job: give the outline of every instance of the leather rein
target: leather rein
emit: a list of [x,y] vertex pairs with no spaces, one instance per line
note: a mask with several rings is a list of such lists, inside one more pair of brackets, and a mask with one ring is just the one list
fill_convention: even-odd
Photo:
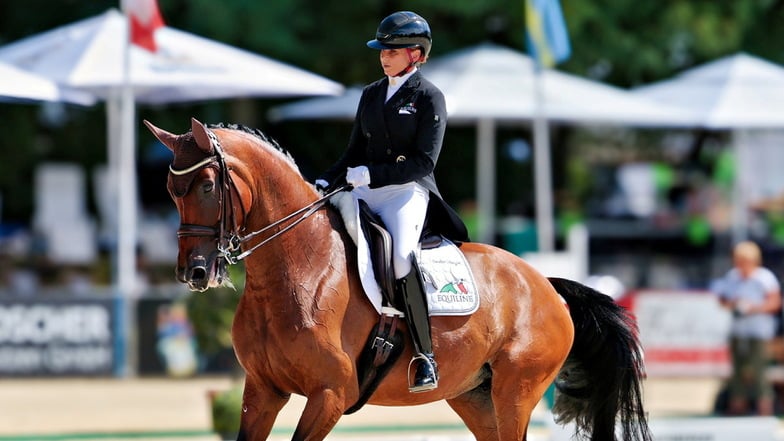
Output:
[[[217,167],[220,176],[219,201],[221,208],[221,214],[218,227],[193,224],[181,224],[177,232],[178,238],[187,237],[213,237],[218,239],[217,249],[220,257],[224,258],[228,264],[235,264],[249,256],[257,249],[268,243],[303,221],[323,206],[328,199],[339,192],[350,189],[350,185],[344,185],[324,195],[320,198],[259,230],[244,235],[240,234],[241,226],[237,225],[234,213],[233,193],[240,194],[232,178],[223,150],[217,137],[212,130],[206,130],[213,149],[216,153],[189,167],[182,169],[174,169],[170,164],[169,172],[176,176],[183,176],[209,166]],[[298,216],[299,217],[275,233],[244,251],[241,246],[251,239],[272,229],[276,228]],[[240,199],[240,205],[244,213],[244,208]]]

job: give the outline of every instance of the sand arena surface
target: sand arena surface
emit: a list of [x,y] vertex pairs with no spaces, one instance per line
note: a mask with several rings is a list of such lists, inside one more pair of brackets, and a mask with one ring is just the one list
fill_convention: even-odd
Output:
[[[177,433],[190,440],[217,440],[211,434],[211,417],[208,393],[230,388],[235,382],[226,376],[188,379],[143,378],[119,379],[0,379],[0,440],[14,437],[47,436],[77,434],[112,434],[145,433],[162,432],[167,440],[177,440]],[[356,414],[342,417],[336,432],[348,435],[358,428],[365,431],[378,427],[380,433],[389,428],[399,440],[405,431],[410,436],[420,426],[429,433],[449,433],[448,439],[473,439],[461,427],[462,423],[444,401],[414,408],[366,406]],[[714,397],[720,385],[717,379],[648,379],[645,383],[645,401],[651,416],[709,415],[711,411]],[[275,439],[288,439],[296,423],[305,400],[295,395],[279,416],[273,434]],[[546,409],[541,404],[535,413],[534,420],[547,418]],[[414,429],[398,431],[394,428],[400,425]]]

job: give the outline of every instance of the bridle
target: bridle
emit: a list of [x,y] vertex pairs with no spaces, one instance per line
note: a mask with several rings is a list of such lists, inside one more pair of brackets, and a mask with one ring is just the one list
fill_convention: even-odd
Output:
[[[276,221],[259,230],[244,235],[240,234],[241,226],[237,224],[234,212],[234,194],[239,195],[239,191],[231,175],[231,169],[227,164],[225,154],[217,137],[212,130],[206,129],[214,154],[184,169],[175,169],[171,164],[168,171],[175,176],[187,175],[206,167],[214,167],[218,169],[220,181],[219,192],[219,203],[221,207],[221,212],[218,227],[204,225],[181,223],[177,233],[178,238],[189,237],[208,237],[217,238],[218,242],[217,248],[220,258],[224,258],[228,264],[234,264],[246,258],[256,250],[284,233],[303,221],[323,206],[329,198],[338,193],[351,188],[348,184],[327,193],[315,201]],[[298,216],[299,217],[275,233],[243,252],[242,245],[251,239],[289,221]],[[247,213],[240,198],[239,203],[242,212]]]

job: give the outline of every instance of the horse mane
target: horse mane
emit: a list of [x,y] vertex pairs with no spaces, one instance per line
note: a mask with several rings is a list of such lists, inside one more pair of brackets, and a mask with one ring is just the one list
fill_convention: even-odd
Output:
[[272,147],[283,155],[294,164],[295,162],[293,156],[274,139],[269,136],[259,129],[243,125],[244,124],[226,123],[221,122],[214,124],[209,124],[208,128],[212,129],[216,128],[221,129],[227,129],[239,131],[246,133],[258,138],[264,143]]
[[[259,129],[246,126],[241,124],[225,123],[207,124],[208,129],[225,129],[237,131],[250,135],[261,141],[261,144],[268,146],[289,162],[294,170],[301,175],[301,173],[292,155],[286,150],[275,140],[267,135]],[[177,145],[172,147],[175,159],[172,164],[175,168],[184,169],[196,163],[205,158],[204,152],[195,147],[195,139],[192,135],[191,130],[178,137]],[[183,176],[176,176],[172,177],[172,189],[174,194],[180,196],[186,194],[192,182],[193,176],[191,173]]]

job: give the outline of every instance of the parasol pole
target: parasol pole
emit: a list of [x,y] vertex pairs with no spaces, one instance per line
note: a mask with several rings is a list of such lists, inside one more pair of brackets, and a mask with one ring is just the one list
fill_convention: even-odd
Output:
[[554,222],[552,192],[551,159],[550,148],[549,129],[544,107],[543,86],[541,75],[541,69],[537,63],[533,63],[534,72],[533,76],[534,110],[533,130],[534,144],[534,168],[535,178],[534,187],[535,191],[538,252],[550,252],[554,250]]
[[125,13],[126,27],[126,36],[123,43],[123,79],[119,99],[120,118],[118,135],[115,139],[116,143],[116,165],[115,174],[118,198],[117,241],[115,276],[117,295],[120,304],[117,329],[123,337],[121,347],[117,348],[117,375],[122,376],[130,376],[135,374],[135,342],[133,336],[133,297],[136,287],[136,229],[137,223],[135,157],[135,100],[130,76],[131,64],[131,28],[129,15]]

